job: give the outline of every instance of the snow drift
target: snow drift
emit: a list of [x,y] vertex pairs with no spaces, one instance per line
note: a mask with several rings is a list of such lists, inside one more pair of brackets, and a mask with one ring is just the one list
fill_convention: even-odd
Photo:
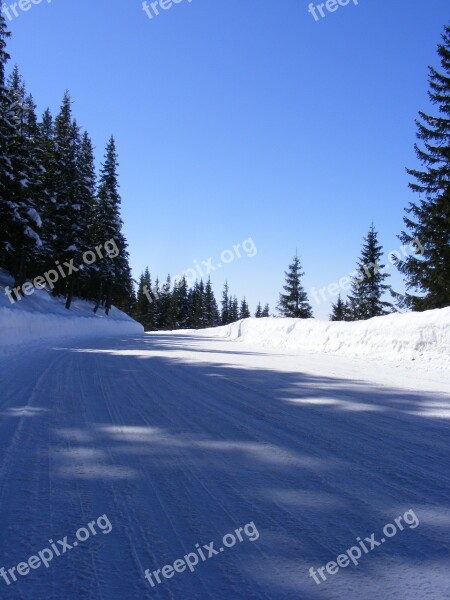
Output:
[[206,335],[224,337],[257,346],[315,352],[331,353],[356,357],[380,358],[400,362],[415,360],[428,363],[434,368],[450,368],[450,308],[446,308],[418,313],[396,314],[355,322],[329,322],[312,319],[283,319],[279,318],[249,319],[215,329],[204,330]]
[[133,335],[143,333],[143,327],[126,314],[114,307],[108,317],[100,308],[97,314],[93,314],[93,304],[83,300],[75,299],[70,311],[66,310],[64,304],[64,299],[52,297],[46,290],[35,290],[32,295],[12,304],[4,292],[5,286],[12,286],[12,279],[4,270],[0,270],[0,354],[13,352],[20,348],[45,342],[62,340],[123,335]]

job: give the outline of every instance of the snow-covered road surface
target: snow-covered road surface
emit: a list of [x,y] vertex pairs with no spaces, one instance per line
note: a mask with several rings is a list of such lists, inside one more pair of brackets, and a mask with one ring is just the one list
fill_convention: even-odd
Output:
[[[113,531],[98,534],[59,557],[10,584],[0,577],[0,598],[31,600],[123,600],[148,598],[186,600],[360,600],[442,600],[450,598],[450,377],[444,373],[423,373],[365,360],[255,348],[241,343],[184,333],[147,335],[34,350],[0,360],[0,505],[2,524],[0,563],[7,571],[50,545],[49,539],[74,541],[77,529],[106,514]],[[310,566],[319,569],[374,532],[379,540],[383,526],[412,508],[420,526],[405,529],[361,558],[359,566],[350,565],[317,586],[309,574]],[[213,541],[215,549],[223,546],[222,537],[253,521],[260,537],[251,542],[249,537],[198,565],[194,573],[184,570],[152,588],[144,578],[145,568],[154,571]]]

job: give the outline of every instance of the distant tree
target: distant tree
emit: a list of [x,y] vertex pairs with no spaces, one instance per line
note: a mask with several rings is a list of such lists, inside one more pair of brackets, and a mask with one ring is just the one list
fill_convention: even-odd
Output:
[[204,306],[205,308],[205,327],[215,327],[221,324],[221,316],[220,318],[217,302],[213,291],[211,282],[210,277],[206,283],[205,290]]
[[172,289],[171,275],[167,275],[166,282],[161,287],[159,302],[159,329],[166,330],[173,330],[176,326],[177,313],[176,302],[176,297],[172,303],[173,294]]
[[246,319],[251,317],[251,315],[245,296],[241,302],[239,314],[239,319]]
[[332,312],[330,316],[330,321],[347,321],[351,320],[351,311],[347,303],[342,299],[340,293],[336,302],[332,304]]
[[266,304],[262,312],[262,315],[260,315],[264,318],[270,317],[270,309],[269,304]]
[[438,108],[434,116],[419,111],[420,119],[416,121],[418,138],[423,146],[415,145],[416,154],[424,170],[410,169],[406,170],[416,180],[408,186],[421,196],[418,203],[411,202],[406,210],[404,221],[407,231],[403,231],[399,237],[403,244],[408,244],[416,250],[415,254],[398,261],[398,269],[405,276],[407,291],[405,295],[393,294],[402,307],[406,307],[419,311],[450,306],[450,23],[445,28],[441,43],[438,48],[442,68],[441,73],[432,67],[429,68],[430,102]]
[[392,303],[382,299],[386,293],[390,291],[391,287],[383,282],[389,277],[388,273],[384,272],[385,265],[380,263],[383,253],[383,249],[378,240],[378,235],[372,223],[367,236],[364,240],[360,258],[357,265],[356,274],[353,279],[348,302],[350,308],[351,320],[365,320],[373,317],[385,315],[393,311]]
[[313,316],[311,307],[308,300],[307,294],[303,288],[301,281],[303,274],[299,257],[296,255],[291,263],[287,272],[285,273],[286,277],[286,282],[283,288],[285,293],[281,293],[278,305],[278,310],[283,317],[304,318],[310,318]]
[[230,323],[233,323],[239,320],[240,316],[239,308],[239,304],[236,296],[233,296],[230,301]]
[[255,312],[255,318],[262,318],[262,309],[261,302],[258,302],[257,308]]
[[146,268],[139,280],[135,310],[133,314],[134,318],[144,326],[145,331],[151,331],[155,329],[154,314],[154,304],[151,295],[151,276],[148,268]]
[[225,282],[224,288],[222,296],[221,309],[221,321],[222,325],[230,324],[230,306],[229,289],[228,282]]
[[189,324],[189,315],[190,311],[189,302],[189,293],[187,281],[185,276],[178,282],[176,282],[177,287],[177,291],[178,315],[178,327],[183,329],[188,328]]

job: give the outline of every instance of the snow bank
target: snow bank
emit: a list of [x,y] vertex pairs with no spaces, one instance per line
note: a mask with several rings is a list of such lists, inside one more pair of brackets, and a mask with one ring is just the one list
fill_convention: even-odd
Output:
[[0,355],[15,352],[20,348],[47,342],[53,342],[86,338],[125,335],[134,335],[143,333],[143,327],[123,312],[113,307],[108,317],[100,308],[97,314],[93,314],[93,304],[83,300],[75,299],[70,311],[66,310],[64,304],[64,299],[54,298],[44,290],[36,290],[32,295],[12,304],[4,292],[4,287],[12,285],[12,279],[4,270],[0,270]]
[[395,314],[357,322],[329,322],[312,319],[283,319],[279,318],[247,319],[230,325],[204,331],[205,335],[223,337],[253,345],[274,348],[331,353],[356,357],[366,357],[394,360],[398,362],[416,360],[427,363],[435,369],[450,368],[450,308],[417,313]]

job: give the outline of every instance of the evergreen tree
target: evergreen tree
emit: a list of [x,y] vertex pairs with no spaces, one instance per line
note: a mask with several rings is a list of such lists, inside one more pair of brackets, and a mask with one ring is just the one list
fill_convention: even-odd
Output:
[[255,318],[262,318],[262,309],[261,302],[258,302],[257,308],[255,314]]
[[0,264],[7,266],[11,254],[14,250],[12,243],[15,217],[14,205],[9,198],[8,188],[13,176],[9,150],[14,132],[14,128],[10,116],[10,99],[6,83],[6,65],[10,57],[6,50],[6,46],[10,33],[7,29],[6,22],[0,10]]
[[115,139],[111,137],[106,148],[105,161],[101,168],[97,198],[96,209],[93,231],[96,244],[103,244],[112,239],[117,247],[117,253],[111,253],[99,261],[100,284],[97,294],[97,310],[102,298],[104,301],[106,314],[108,314],[114,297],[117,307],[129,311],[133,303],[133,284],[129,262],[127,243],[122,231],[122,222],[120,212],[121,200],[119,192],[119,187],[117,171],[118,166]]
[[206,283],[205,290],[205,327],[215,327],[221,324],[221,316],[220,318],[218,307],[212,287],[210,277]]
[[250,318],[251,315],[245,296],[241,302],[239,314],[239,319],[243,319]]
[[378,235],[373,224],[372,224],[364,241],[360,258],[357,265],[356,274],[353,278],[349,301],[351,320],[365,320],[377,316],[381,316],[392,312],[392,304],[382,299],[386,292],[390,291],[390,286],[383,282],[389,277],[388,273],[383,272],[386,265],[379,263],[384,251],[378,241]]
[[203,280],[201,280],[196,282],[191,290],[189,295],[190,309],[190,313],[189,326],[194,329],[200,329],[205,327],[206,318],[205,299],[205,289]]
[[224,288],[222,296],[221,309],[221,321],[222,325],[230,324],[230,306],[229,289],[228,282],[225,282]]
[[39,234],[41,223],[41,218],[37,210],[38,205],[40,169],[37,160],[34,135],[35,135],[36,122],[33,99],[26,95],[25,86],[16,66],[8,81],[8,94],[10,102],[9,117],[12,129],[7,145],[7,149],[11,173],[5,187],[9,205],[13,210],[13,218],[9,222],[10,259],[8,266],[15,278],[15,286],[22,286],[26,279],[28,266],[35,258],[42,244]]
[[311,307],[308,300],[307,294],[303,288],[301,281],[304,274],[302,271],[300,260],[296,254],[288,270],[285,274],[286,278],[286,282],[283,288],[285,293],[281,293],[278,305],[278,310],[283,317],[304,318],[310,318],[313,316]]
[[239,304],[236,296],[233,296],[230,300],[230,308],[229,312],[230,318],[230,323],[233,323],[239,320]]
[[154,322],[154,326],[155,330],[159,330],[161,327],[161,323],[163,319],[161,309],[161,291],[159,279],[157,276],[154,286],[151,289],[151,296],[153,300]]
[[[94,219],[96,211],[96,178],[93,147],[91,140],[87,132],[84,132],[81,137],[79,148],[77,154],[78,180],[78,190],[77,197],[80,208],[79,213],[79,223],[81,226],[81,230],[78,241],[82,254],[88,251],[92,252],[95,246],[94,225]],[[78,295],[87,298],[95,298],[95,286],[98,267],[95,262],[91,265],[82,265],[82,270],[80,274],[81,285],[78,289]]]
[[262,315],[260,315],[264,318],[270,317],[270,309],[269,304],[266,304],[262,312]]
[[134,318],[144,326],[145,331],[153,331],[155,328],[155,317],[154,302],[151,291],[152,286],[150,273],[148,268],[146,268],[139,281],[135,309],[133,313]]
[[351,312],[349,306],[344,300],[343,302],[340,293],[336,302],[332,304],[332,312],[330,316],[330,321],[347,321],[351,320]]
[[[55,121],[55,138],[56,160],[55,187],[55,234],[51,250],[52,255],[61,263],[67,262],[76,265],[81,264],[82,248],[83,226],[80,217],[80,206],[78,202],[79,181],[78,174],[77,154],[80,142],[79,128],[72,117],[71,98],[67,91],[64,96],[60,111]],[[53,291],[54,295],[66,294],[66,308],[70,308],[75,284],[76,272],[68,274],[67,279],[59,278]]]
[[38,268],[42,274],[54,266],[53,250],[55,246],[55,241],[57,236],[56,219],[56,174],[57,170],[55,132],[53,118],[48,108],[42,116],[42,121],[38,124],[37,137],[37,148],[38,160],[41,166],[42,205],[40,212],[42,219],[42,228],[40,234],[43,244],[40,251],[38,259]]
[[176,282],[177,294],[177,306],[178,310],[177,315],[177,327],[183,329],[188,328],[189,324],[190,307],[189,306],[189,291],[187,281],[185,276],[178,282]]
[[400,304],[419,311],[450,306],[450,24],[445,27],[441,43],[438,47],[442,70],[440,72],[433,67],[429,69],[430,100],[437,108],[437,115],[430,115],[419,111],[420,119],[416,121],[417,129],[417,137],[423,146],[415,145],[417,156],[424,170],[408,169],[408,173],[416,180],[410,184],[410,188],[421,196],[418,203],[411,202],[406,210],[404,221],[407,231],[402,232],[398,239],[416,249],[416,254],[398,261],[398,269],[406,277],[407,295],[393,294]]
[[161,287],[159,305],[160,314],[159,315],[159,329],[166,330],[174,329],[176,322],[176,307],[172,303],[172,284],[170,275],[167,275],[166,282]]

